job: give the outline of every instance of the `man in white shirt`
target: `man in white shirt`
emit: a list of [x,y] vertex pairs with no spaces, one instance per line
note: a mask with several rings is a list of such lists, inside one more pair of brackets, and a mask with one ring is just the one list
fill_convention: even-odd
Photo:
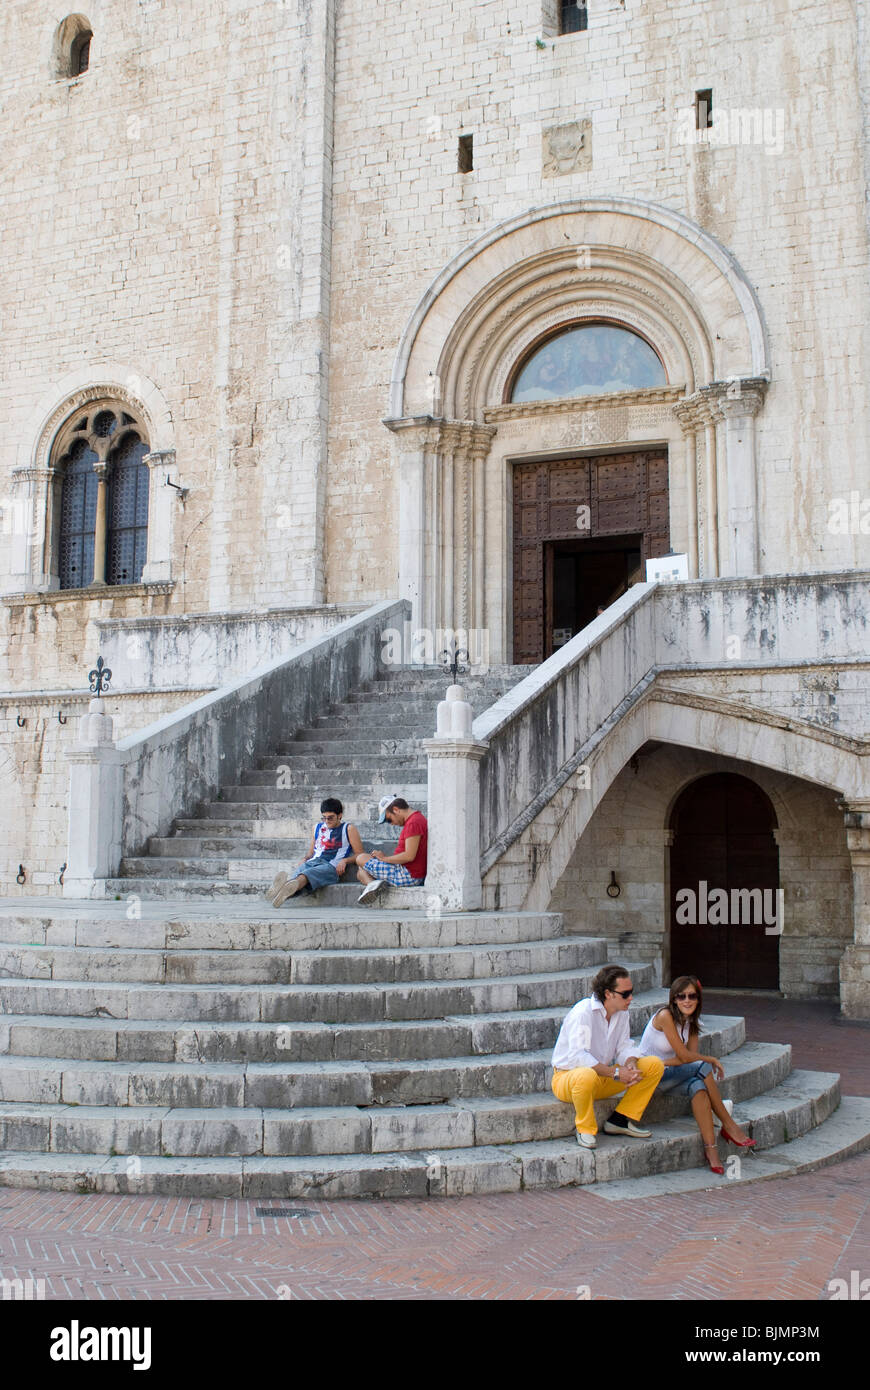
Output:
[[651,1138],[651,1132],[637,1125],[664,1071],[664,1062],[656,1056],[637,1057],[631,1046],[628,1010],[633,993],[632,982],[624,966],[608,965],[598,972],[593,982],[593,994],[573,1007],[563,1022],[553,1054],[552,1090],[558,1099],[575,1105],[577,1143],[586,1148],[595,1148],[597,1128],[593,1102],[626,1091],[625,1097],[603,1126],[606,1133],[643,1138]]

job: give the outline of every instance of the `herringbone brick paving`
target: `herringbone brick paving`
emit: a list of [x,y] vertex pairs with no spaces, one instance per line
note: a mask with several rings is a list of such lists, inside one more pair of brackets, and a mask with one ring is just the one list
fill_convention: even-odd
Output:
[[[669,1297],[687,1300],[827,1299],[829,1279],[870,1276],[870,1156],[864,1155],[817,1173],[742,1187],[737,1181],[711,1190],[639,1201],[607,1202],[582,1189],[422,1201],[265,1203],[233,1200],[82,1195],[0,1188],[0,1278],[44,1279],[47,1299],[142,1300],[347,1299],[452,1300],[640,1299]],[[796,1066],[835,1068],[843,1075],[843,1094],[870,1095],[870,1029],[838,1021],[835,1005],[788,1003],[775,999],[708,995],[708,1008],[746,1014],[749,1037],[792,1042]],[[255,1215],[261,1205],[286,1206],[311,1215],[271,1217]]]

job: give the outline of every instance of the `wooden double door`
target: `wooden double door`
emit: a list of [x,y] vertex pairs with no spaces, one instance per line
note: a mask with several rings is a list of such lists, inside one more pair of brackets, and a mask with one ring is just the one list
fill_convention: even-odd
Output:
[[779,986],[779,938],[776,919],[779,866],[775,813],[767,794],[752,780],[736,774],[710,774],[692,783],[679,797],[670,819],[673,835],[670,856],[671,978],[686,973],[697,975],[704,986],[777,990]]
[[540,663],[644,575],[646,559],[669,551],[668,461],[666,448],[517,464],[513,474],[513,627],[515,663]]

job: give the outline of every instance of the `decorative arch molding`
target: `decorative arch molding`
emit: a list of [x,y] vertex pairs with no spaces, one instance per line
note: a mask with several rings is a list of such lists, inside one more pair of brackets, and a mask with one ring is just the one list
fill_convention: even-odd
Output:
[[[522,459],[590,451],[598,440],[608,449],[668,448],[671,547],[688,554],[690,577],[747,576],[759,573],[755,424],[770,377],[767,333],[758,299],[739,263],[720,243],[679,212],[635,198],[589,198],[532,209],[495,226],[457,254],[434,278],[410,315],[396,353],[386,423],[396,436],[397,465],[402,476],[399,528],[400,594],[413,602],[416,623],[426,627],[487,628],[494,660],[512,660],[512,464]],[[506,405],[505,392],[517,364],[542,336],[583,320],[607,320],[640,333],[660,355],[669,383],[654,400],[648,391]],[[455,447],[474,433],[475,448]],[[476,434],[484,429],[489,439],[478,449]]]
[[9,592],[44,592],[59,589],[56,547],[59,489],[53,458],[54,444],[71,415],[95,402],[106,400],[128,405],[146,428],[150,449],[145,461],[153,472],[149,494],[147,560],[142,577],[142,583],[165,583],[172,580],[171,561],[175,491],[164,484],[167,477],[176,482],[175,435],[171,411],[166,398],[154,382],[131,366],[111,362],[70,373],[43,394],[33,412],[34,428],[24,463],[12,471],[15,515],[21,518],[12,547],[7,585]]
[[110,397],[129,404],[142,415],[148,430],[152,451],[175,450],[175,437],[171,411],[164,395],[153,381],[133,367],[112,363],[106,363],[92,369],[82,369],[69,374],[44,393],[34,411],[34,419],[38,422],[30,451],[30,467],[47,468],[55,437],[69,416],[77,409],[99,398]]
[[702,377],[690,390],[717,379],[769,376],[768,339],[758,299],[738,261],[717,241],[684,215],[648,201],[626,198],[589,198],[532,209],[495,226],[457,254],[430,283],[408,320],[396,356],[390,390],[389,413],[392,419],[421,413],[431,398],[430,374],[441,376],[444,414],[453,411],[449,384],[468,348],[467,343],[515,311],[547,299],[547,278],[553,276],[595,298],[595,285],[613,286],[613,292],[657,307],[663,321],[681,322],[685,344],[694,343]]
[[[537,861],[537,874],[518,906],[531,911],[547,910],[555,887],[569,863],[577,842],[620,772],[648,741],[657,741],[726,757],[744,765],[750,778],[755,765],[835,792],[847,806],[867,802],[870,789],[870,748],[856,740],[804,723],[797,729],[791,721],[775,716],[760,720],[761,710],[727,710],[725,700],[706,700],[654,687],[621,718],[587,761],[589,775],[582,789],[565,788],[556,795],[570,799],[562,805],[558,832],[548,840],[547,858]],[[530,822],[513,848],[536,836],[536,821]],[[485,887],[498,882],[498,861],[485,873]],[[778,817],[781,808],[773,801]]]

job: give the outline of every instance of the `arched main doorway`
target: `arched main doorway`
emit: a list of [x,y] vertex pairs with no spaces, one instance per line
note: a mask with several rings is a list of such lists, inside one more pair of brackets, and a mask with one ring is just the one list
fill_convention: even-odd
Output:
[[779,936],[781,917],[779,890],[779,857],[774,831],[777,825],[774,809],[765,792],[749,778],[729,773],[717,773],[697,779],[680,794],[671,815],[670,884],[671,974],[696,973],[706,987],[773,989],[779,988]]

